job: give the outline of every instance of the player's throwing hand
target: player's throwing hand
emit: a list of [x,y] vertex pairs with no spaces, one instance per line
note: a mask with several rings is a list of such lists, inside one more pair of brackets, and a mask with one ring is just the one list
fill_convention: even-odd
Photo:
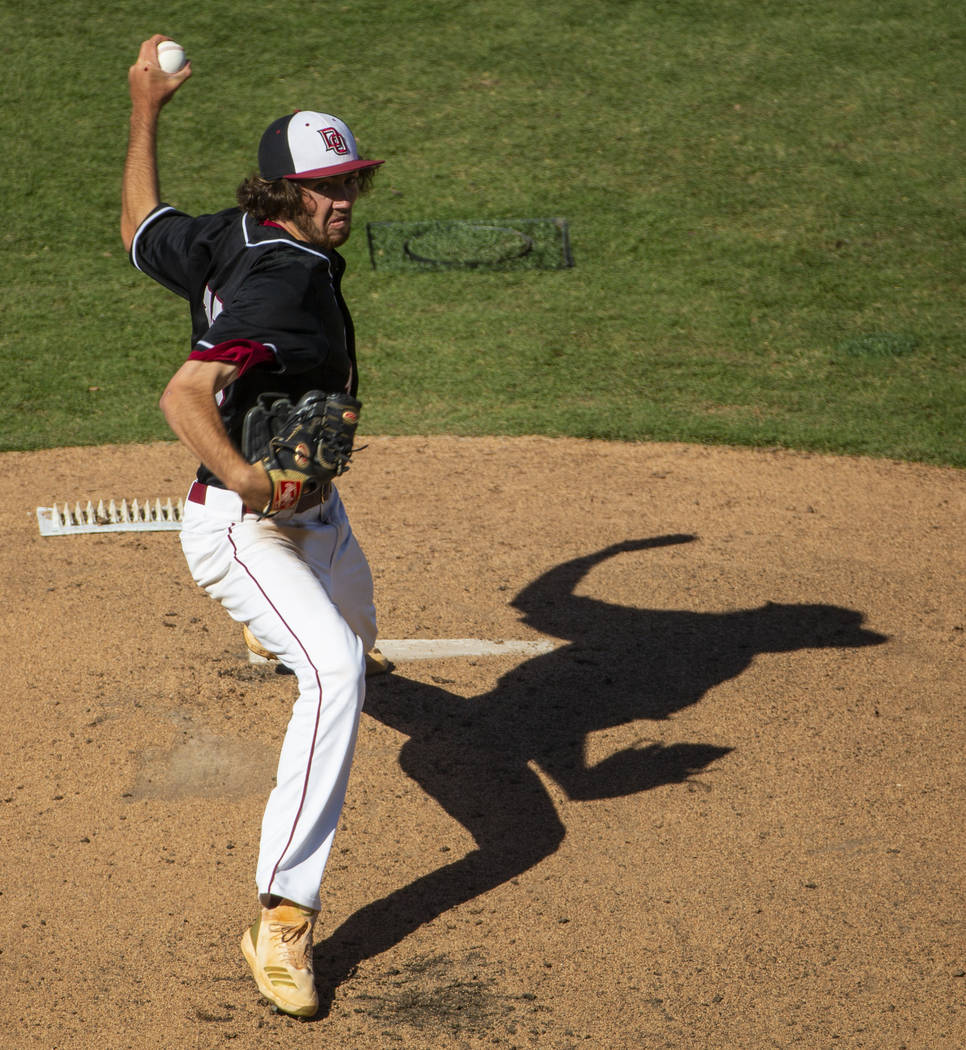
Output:
[[135,111],[141,106],[156,113],[175,93],[192,74],[190,60],[176,73],[171,74],[164,71],[159,62],[157,48],[159,43],[170,38],[156,34],[141,44],[137,60],[129,69],[129,89]]

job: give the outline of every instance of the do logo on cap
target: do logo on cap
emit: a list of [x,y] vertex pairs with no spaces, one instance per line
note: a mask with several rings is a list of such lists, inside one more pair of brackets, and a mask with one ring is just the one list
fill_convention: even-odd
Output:
[[360,158],[354,137],[348,127],[341,119],[330,114],[308,111],[297,111],[273,122],[263,134],[258,151],[259,172],[264,180],[285,179],[322,178],[381,165],[383,161]]
[[349,147],[345,139],[339,131],[333,127],[329,127],[320,130],[319,132],[326,144],[326,149],[341,155],[345,155],[350,152]]

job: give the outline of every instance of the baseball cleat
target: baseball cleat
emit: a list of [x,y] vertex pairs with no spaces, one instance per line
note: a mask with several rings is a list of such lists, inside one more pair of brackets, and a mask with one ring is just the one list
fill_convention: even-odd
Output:
[[[249,653],[249,662],[254,663],[263,663],[277,660],[277,655],[268,650],[257,640],[248,627],[244,624],[243,629],[244,640]],[[365,654],[366,677],[388,673],[392,668],[390,661],[378,648],[374,648]]]
[[314,978],[312,957],[314,924],[317,913],[313,910],[292,904],[283,904],[271,909],[262,907],[260,916],[241,938],[241,949],[251,969],[260,993],[281,1012],[295,1016],[310,1017],[317,1013],[319,1004]]
[[387,673],[392,669],[392,665],[386,656],[377,648],[374,648],[366,653],[365,661],[367,677]]
[[255,637],[250,630],[247,625],[243,625],[243,635],[245,643],[250,655],[250,662],[262,662],[273,661],[277,659],[276,655],[272,653],[262,645]]

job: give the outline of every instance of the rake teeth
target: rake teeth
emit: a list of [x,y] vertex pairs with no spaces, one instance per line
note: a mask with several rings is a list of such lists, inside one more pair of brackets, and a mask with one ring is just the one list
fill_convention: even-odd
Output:
[[161,498],[147,499],[141,502],[134,498],[130,503],[123,497],[119,503],[114,499],[99,498],[96,505],[89,499],[84,505],[80,500],[50,507],[37,507],[36,512],[41,535],[66,535],[97,532],[150,531],[181,530],[184,500],[173,501],[170,497],[163,502]]

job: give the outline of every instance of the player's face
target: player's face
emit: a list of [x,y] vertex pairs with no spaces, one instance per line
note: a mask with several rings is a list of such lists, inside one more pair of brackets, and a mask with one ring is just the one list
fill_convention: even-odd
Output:
[[300,231],[308,241],[323,248],[340,247],[348,238],[351,231],[351,213],[352,207],[360,192],[358,175],[354,171],[343,175],[301,184],[304,193],[307,214],[299,225]]

